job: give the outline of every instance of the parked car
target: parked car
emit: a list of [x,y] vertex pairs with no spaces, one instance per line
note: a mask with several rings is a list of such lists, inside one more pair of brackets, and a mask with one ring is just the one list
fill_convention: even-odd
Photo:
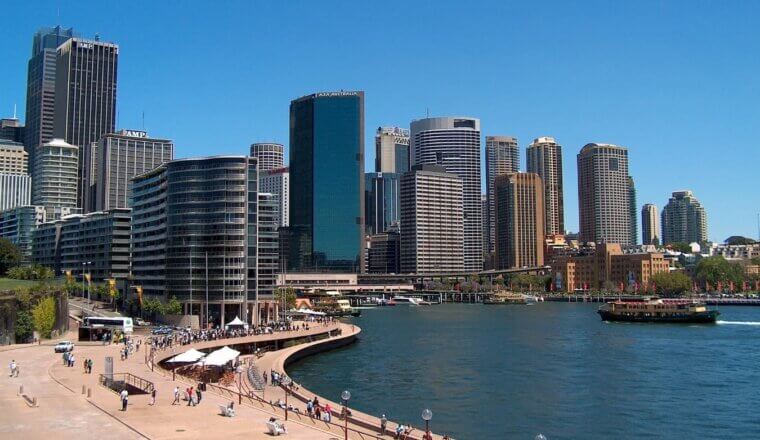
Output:
[[155,335],[168,335],[173,333],[173,329],[169,327],[158,327],[153,329],[151,333]]
[[72,351],[74,349],[74,345],[73,342],[69,341],[61,341],[54,346],[54,349],[55,353],[59,353],[68,352]]
[[136,318],[135,317],[134,322],[137,326],[150,326],[151,324],[151,323],[140,318]]

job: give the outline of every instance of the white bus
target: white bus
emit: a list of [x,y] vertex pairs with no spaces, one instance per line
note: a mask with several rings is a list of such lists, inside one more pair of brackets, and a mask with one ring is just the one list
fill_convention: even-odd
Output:
[[120,330],[124,333],[132,333],[134,329],[132,317],[101,317],[91,316],[84,318],[84,325],[87,327],[103,327]]

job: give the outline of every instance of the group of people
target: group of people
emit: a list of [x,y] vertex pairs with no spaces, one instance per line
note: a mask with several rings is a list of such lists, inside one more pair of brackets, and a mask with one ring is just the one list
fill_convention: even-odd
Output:
[[10,372],[10,377],[18,377],[19,375],[19,367],[15,360],[15,359],[10,362],[9,366]]
[[83,360],[84,373],[89,374],[93,373],[92,372],[93,360],[90,358]]
[[68,367],[74,367],[75,360],[75,356],[72,352],[68,351],[63,353],[63,364]]
[[130,355],[140,350],[141,342],[140,338],[135,341],[132,337],[126,337],[123,339],[124,347],[120,351],[120,359],[123,361],[128,359]]
[[321,405],[317,396],[315,396],[314,399],[309,399],[306,404],[306,410],[309,417],[324,421],[330,423],[332,420],[332,408],[329,403],[328,403],[323,406]]
[[[197,406],[201,402],[202,398],[202,391],[203,387],[201,383],[196,387],[191,386],[185,389],[185,398],[187,401],[187,406]],[[173,394],[174,399],[171,405],[181,404],[181,392],[179,386],[175,386]]]

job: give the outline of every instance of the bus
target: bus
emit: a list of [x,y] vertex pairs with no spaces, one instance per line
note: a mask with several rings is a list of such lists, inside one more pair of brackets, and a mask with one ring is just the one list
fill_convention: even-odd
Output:
[[118,329],[125,333],[132,333],[134,329],[132,317],[103,317],[91,316],[84,318],[84,326],[89,327],[104,327],[112,329]]

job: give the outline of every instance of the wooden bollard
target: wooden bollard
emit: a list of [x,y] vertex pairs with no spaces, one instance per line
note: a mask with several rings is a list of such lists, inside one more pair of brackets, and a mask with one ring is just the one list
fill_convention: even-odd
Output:
[[91,398],[91,388],[88,387],[87,390],[87,398]]
[[86,390],[86,386],[84,385],[82,385],[82,394],[85,394]]
[[18,395],[23,395],[24,393],[24,388],[22,384],[21,386],[20,384],[19,389]]
[[37,404],[37,397],[33,397],[32,402],[33,406],[35,407],[39,406]]

